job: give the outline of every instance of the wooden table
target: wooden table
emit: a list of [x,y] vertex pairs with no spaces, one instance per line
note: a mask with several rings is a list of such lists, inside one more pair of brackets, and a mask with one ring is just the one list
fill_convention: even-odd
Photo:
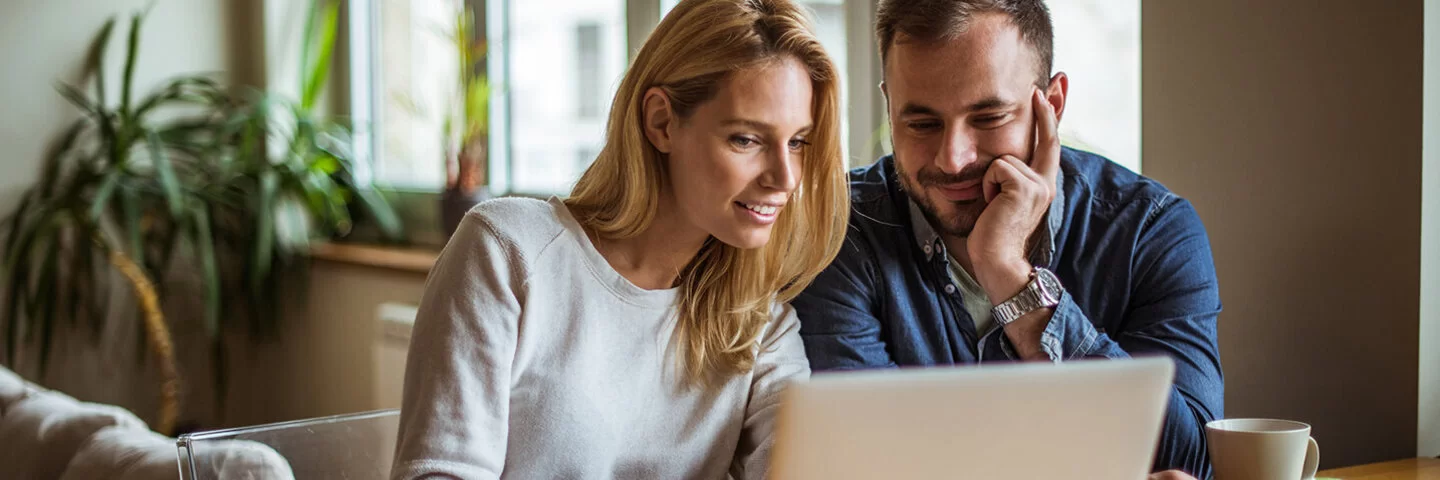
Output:
[[1343,480],[1440,480],[1440,459],[1428,458],[1415,458],[1328,470],[1318,472],[1317,477],[1339,478]]

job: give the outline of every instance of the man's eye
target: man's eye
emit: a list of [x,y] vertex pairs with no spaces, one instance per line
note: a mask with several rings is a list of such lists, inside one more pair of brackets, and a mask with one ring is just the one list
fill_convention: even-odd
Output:
[[918,131],[929,131],[938,129],[940,125],[939,122],[927,121],[923,121],[919,122],[910,122],[908,125],[910,129]]

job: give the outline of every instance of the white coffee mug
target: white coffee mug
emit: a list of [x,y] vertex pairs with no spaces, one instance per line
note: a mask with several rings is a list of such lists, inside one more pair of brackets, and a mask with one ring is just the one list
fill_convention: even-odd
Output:
[[1209,422],[1206,427],[1209,452],[1216,480],[1312,480],[1317,472],[1319,457],[1318,443],[1310,436],[1311,425],[1293,421],[1268,419],[1224,419]]

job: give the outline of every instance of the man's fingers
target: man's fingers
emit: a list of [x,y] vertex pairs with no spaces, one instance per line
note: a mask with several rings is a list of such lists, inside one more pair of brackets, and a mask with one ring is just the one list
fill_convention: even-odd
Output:
[[1059,170],[1060,145],[1058,133],[1058,120],[1054,109],[1046,97],[1043,89],[1036,88],[1032,96],[1033,109],[1036,120],[1037,139],[1031,167],[1043,177],[1049,179],[1053,182],[1057,177]]
[[1038,184],[1044,185],[1045,182],[1042,176],[1022,160],[1016,157],[1008,155],[1004,155],[997,158],[997,161],[1005,161],[1013,166],[1027,178]]
[[982,182],[982,190],[987,203],[992,202],[1002,191],[1011,191],[1023,188],[1021,184],[1030,182],[1029,178],[1013,163],[1002,157],[991,163]]

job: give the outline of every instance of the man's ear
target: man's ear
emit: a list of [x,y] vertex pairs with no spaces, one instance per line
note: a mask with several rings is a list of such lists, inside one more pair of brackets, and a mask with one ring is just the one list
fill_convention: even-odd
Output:
[[1057,72],[1050,80],[1049,84],[1045,91],[1045,95],[1047,100],[1051,105],[1056,113],[1057,124],[1063,118],[1068,94],[1068,76],[1063,72]]
[[672,148],[671,127],[674,121],[674,114],[670,100],[662,88],[658,87],[651,87],[645,92],[642,110],[643,114],[642,127],[647,138],[656,149],[662,153],[669,154]]

